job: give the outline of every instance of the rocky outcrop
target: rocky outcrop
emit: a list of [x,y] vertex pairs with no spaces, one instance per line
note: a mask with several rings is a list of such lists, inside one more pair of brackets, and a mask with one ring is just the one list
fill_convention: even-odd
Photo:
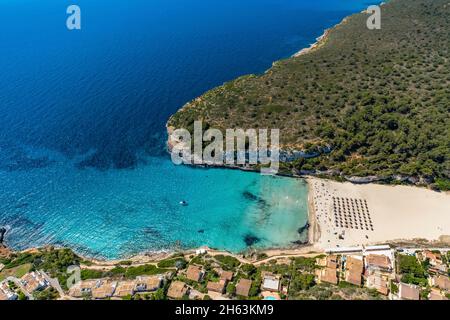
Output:
[[[381,177],[383,176],[346,176],[340,171],[336,169],[322,170],[310,169],[312,170],[300,170],[293,168],[291,173],[281,173],[282,176],[298,177],[311,176],[328,178],[338,177],[353,184],[365,184],[381,182],[387,183],[394,182],[414,185],[418,186],[425,185],[430,185],[434,182],[431,178],[396,175]],[[325,154],[331,153],[334,149],[330,146],[323,147],[315,152],[310,152],[294,150],[280,150],[280,163],[290,163],[302,158],[306,159],[315,158]],[[231,169],[236,169],[246,171],[259,171],[256,167],[248,165],[229,165],[224,163],[227,155],[225,151],[223,158],[223,164],[214,164],[206,163],[199,165],[193,165],[200,167],[219,167]],[[170,152],[174,146],[171,141],[170,136],[174,132],[175,128],[168,125],[166,126],[169,139],[167,142],[168,152]],[[248,150],[246,153],[246,158],[250,157]]]
[[0,245],[3,244],[4,239],[4,235],[5,235],[7,230],[5,229],[7,228],[1,227],[0,228]]
[[386,180],[386,178],[384,178],[376,176],[369,176],[365,177],[344,177],[346,180],[352,183],[357,184],[365,184],[372,183],[384,180]]

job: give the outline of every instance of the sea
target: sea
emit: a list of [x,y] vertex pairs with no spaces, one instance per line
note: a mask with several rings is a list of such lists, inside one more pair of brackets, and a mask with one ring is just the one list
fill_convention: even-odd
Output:
[[[119,259],[142,253],[194,248],[203,246],[235,252],[256,248],[288,247],[307,240],[307,231],[303,230],[308,220],[307,183],[300,179],[266,176],[255,173],[223,169],[205,169],[174,165],[167,152],[165,124],[170,116],[186,103],[208,90],[242,75],[263,73],[277,60],[289,57],[310,44],[328,28],[338,23],[346,16],[363,10],[376,1],[352,0],[0,0],[0,226],[7,227],[6,244],[17,250],[46,245],[67,246],[84,255],[104,259]],[[81,30],[69,30],[66,25],[68,5],[78,5],[81,11]]]

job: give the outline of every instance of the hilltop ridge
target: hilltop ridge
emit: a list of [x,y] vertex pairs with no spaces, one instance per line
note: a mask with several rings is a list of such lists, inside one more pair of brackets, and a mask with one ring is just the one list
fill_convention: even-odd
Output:
[[[370,30],[366,27],[367,13],[359,13],[346,18],[343,22],[327,32],[326,36],[314,50],[274,63],[273,67],[262,75],[247,75],[211,90],[187,104],[169,119],[167,127],[192,129],[193,121],[201,119],[207,126],[223,130],[227,128],[280,128],[281,149],[291,151],[320,152],[321,156],[310,159],[300,159],[282,166],[285,172],[331,172],[336,176],[370,177],[389,177],[391,180],[427,184],[442,190],[450,190],[450,60],[450,3],[446,0],[393,0],[382,6],[382,30]],[[331,147],[332,153],[321,152],[326,147]]]

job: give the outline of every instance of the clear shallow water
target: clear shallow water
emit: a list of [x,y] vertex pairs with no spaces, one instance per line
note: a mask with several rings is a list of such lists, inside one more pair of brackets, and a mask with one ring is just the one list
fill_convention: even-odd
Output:
[[[149,164],[132,170],[113,170],[101,171],[93,169],[74,170],[73,165],[62,159],[45,168],[13,172],[0,172],[2,183],[0,190],[0,210],[7,214],[0,219],[0,224],[13,226],[8,235],[9,243],[17,248],[54,243],[72,247],[85,254],[108,258],[114,258],[150,250],[163,250],[177,247],[190,248],[205,245],[235,251],[245,250],[252,241],[256,247],[290,246],[294,240],[306,240],[306,234],[298,235],[298,229],[307,223],[307,187],[304,181],[275,177],[262,177],[258,174],[227,170],[174,167],[170,161],[164,161],[158,158],[148,158]],[[190,203],[186,207],[179,204],[182,199]]]
[[[367,6],[367,1],[357,0],[246,0],[128,0],[76,0],[82,11],[82,32],[69,32],[65,27],[66,7],[73,2],[56,0],[20,0],[12,1],[0,0],[0,169],[0,223],[11,227],[6,239],[15,249],[51,243],[69,245],[84,253],[110,258],[129,255],[137,252],[172,248],[177,240],[185,247],[205,245],[236,251],[245,249],[249,240],[258,239],[257,246],[283,246],[306,237],[297,234],[297,229],[306,223],[306,187],[302,181],[264,177],[255,174],[226,170],[204,170],[173,166],[165,153],[165,121],[186,102],[213,87],[243,74],[264,72],[275,60],[289,56],[309,44],[327,28],[339,22],[342,18]],[[190,202],[188,207],[178,206],[182,198]]]

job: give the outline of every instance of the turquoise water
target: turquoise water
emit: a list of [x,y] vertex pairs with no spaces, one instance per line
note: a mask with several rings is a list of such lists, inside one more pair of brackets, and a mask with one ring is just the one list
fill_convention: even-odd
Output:
[[[328,28],[336,24],[349,14],[360,11],[375,1],[347,0],[76,0],[82,11],[82,31],[68,31],[66,27],[66,8],[74,2],[63,0],[0,0],[0,225],[8,226],[7,243],[16,249],[52,244],[69,246],[84,254],[107,258],[125,257],[139,252],[203,246],[238,251],[253,247],[287,246],[307,238],[296,231],[307,223],[307,187],[303,181],[283,178],[263,177],[256,174],[225,170],[206,170],[173,166],[165,150],[165,124],[169,117],[188,101],[214,87],[244,74],[265,72],[275,60],[288,57],[310,44]],[[183,200],[190,202],[186,208],[178,204]]]
[[[148,158],[149,164],[130,170],[115,170],[101,171],[93,169],[73,170],[73,166],[63,158],[54,157],[55,162],[50,167],[10,173],[1,171],[0,206],[1,210],[8,213],[5,223],[14,226],[7,235],[16,248],[53,243],[69,246],[84,254],[107,258],[116,258],[146,251],[171,249],[179,247],[192,248],[204,245],[234,251],[245,250],[251,241],[256,241],[253,245],[257,247],[272,247],[292,245],[291,241],[306,239],[306,234],[298,234],[298,229],[307,223],[307,185],[301,180],[273,177],[263,177],[258,174],[229,170],[191,168],[173,165],[170,161],[163,161],[159,158]],[[189,205],[184,207],[178,203],[184,199]]]

